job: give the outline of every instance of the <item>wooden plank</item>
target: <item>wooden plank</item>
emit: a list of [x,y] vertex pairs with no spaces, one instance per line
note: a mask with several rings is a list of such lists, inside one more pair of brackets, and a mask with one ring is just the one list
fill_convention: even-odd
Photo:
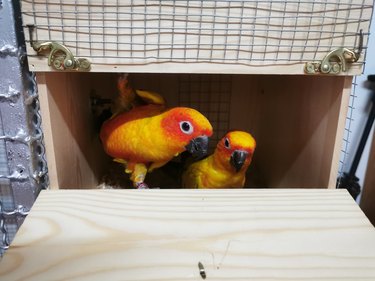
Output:
[[343,86],[339,85],[342,90],[341,95],[336,101],[336,111],[330,113],[336,115],[337,121],[333,126],[335,127],[330,129],[330,132],[335,135],[328,139],[328,143],[330,139],[335,141],[330,145],[326,142],[324,146],[326,149],[325,154],[328,153],[333,152],[332,160],[330,164],[327,166],[322,167],[322,173],[329,171],[329,177],[328,188],[336,188],[337,176],[339,172],[339,167],[340,159],[342,151],[342,145],[344,137],[344,130],[345,132],[347,114],[349,106],[350,96],[352,92],[352,77],[346,77],[344,81]]
[[[157,63],[133,64],[129,63],[121,64],[119,60],[106,63],[101,62],[96,63],[93,59],[86,57],[91,61],[91,67],[90,72],[112,72],[116,73],[120,72],[131,73],[190,73],[205,74],[209,73],[216,74],[274,74],[297,75],[305,74],[304,69],[305,63],[298,63],[290,65],[265,65],[261,66],[251,65],[232,64],[212,63],[188,63],[184,62],[178,63]],[[28,53],[29,66],[31,71],[38,72],[47,72],[54,70],[47,64],[47,57],[35,56],[35,51],[30,50]],[[354,64],[349,67],[347,71],[340,73],[340,76],[355,75],[360,75],[362,72],[362,64]]]
[[331,178],[336,176],[338,162],[333,158],[339,150],[341,143],[338,132],[343,128],[338,128],[338,121],[342,125],[343,107],[343,101],[348,96],[343,97],[343,90],[345,77],[309,76],[259,76],[259,82],[248,91],[257,91],[255,99],[256,103],[255,108],[259,122],[252,124],[258,144],[255,154],[254,160],[257,165],[262,177],[265,181],[263,186],[270,187],[321,187],[328,188]]
[[43,128],[45,136],[46,152],[50,181],[50,186],[52,189],[65,188],[92,188],[97,186],[99,179],[102,174],[102,167],[105,166],[106,158],[99,142],[98,131],[95,132],[93,116],[90,105],[90,97],[91,87],[101,90],[100,84],[95,82],[98,78],[91,75],[79,75],[71,73],[52,73],[38,75],[38,80],[39,94],[41,102],[41,112],[43,120]]
[[53,128],[52,124],[55,122],[52,119],[55,115],[50,112],[54,110],[52,102],[50,105],[49,98],[48,87],[46,81],[46,75],[43,73],[39,73],[36,77],[37,81],[40,106],[41,110],[40,111],[42,119],[43,120],[41,124],[43,132],[43,136],[46,150],[46,155],[48,168],[49,186],[52,189],[58,189],[58,178],[59,174],[57,170],[56,159],[53,137]]
[[284,190],[253,190],[125,190],[77,190],[43,191],[37,200],[9,249],[1,262],[0,271],[1,280],[39,280],[201,280],[197,262],[203,263],[208,280],[375,280],[375,230],[349,195],[345,190]]
[[[293,68],[293,65],[303,66],[304,62],[321,60],[332,49],[343,47],[357,48],[359,30],[363,30],[365,47],[367,45],[369,25],[373,6],[372,0],[365,0],[360,3],[347,3],[347,1],[336,1],[331,3],[311,1],[301,3],[293,1],[206,1],[202,2],[188,1],[167,2],[163,1],[149,1],[145,4],[128,1],[117,2],[113,1],[76,1],[74,5],[69,1],[37,1],[23,0],[22,5],[23,21],[25,25],[36,25],[35,39],[41,41],[61,41],[79,57],[88,57],[93,63],[93,71],[116,71],[116,67],[121,67],[120,71],[129,66],[135,67],[132,71],[137,72],[139,68],[147,72],[161,64],[172,68],[169,72],[179,72],[182,64],[189,64],[192,68],[187,72],[208,71],[201,64],[207,64],[215,69],[218,64],[224,73],[232,68],[236,69],[233,73],[241,73],[244,69],[249,73],[256,73],[257,69],[267,68],[267,73],[285,73]],[[45,66],[39,64],[34,52],[29,45],[27,51],[31,58],[30,65],[36,71],[45,71]],[[364,56],[361,56],[356,72],[351,72],[350,75],[359,74]],[[303,74],[303,67],[299,67],[297,72],[292,73]],[[30,41],[28,31],[25,30],[26,41]]]

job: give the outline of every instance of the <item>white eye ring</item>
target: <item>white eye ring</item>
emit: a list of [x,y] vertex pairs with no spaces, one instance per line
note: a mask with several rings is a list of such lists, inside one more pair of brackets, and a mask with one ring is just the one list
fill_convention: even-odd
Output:
[[228,138],[225,138],[224,142],[224,146],[229,149],[230,149],[230,143]]
[[192,124],[188,121],[182,121],[179,123],[181,131],[186,134],[192,134],[194,129]]

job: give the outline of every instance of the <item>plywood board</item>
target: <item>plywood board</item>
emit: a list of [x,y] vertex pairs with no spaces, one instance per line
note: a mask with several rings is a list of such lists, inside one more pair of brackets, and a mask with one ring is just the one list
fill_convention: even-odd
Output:
[[202,280],[199,272],[198,261],[204,265],[207,280],[375,280],[375,230],[350,196],[345,190],[278,190],[266,189],[262,190],[168,190],[77,190],[43,191],[36,202],[2,261],[0,268],[0,280],[26,280],[30,281],[81,280]]
[[[232,111],[240,114],[243,124],[247,124],[253,132],[258,143],[255,153],[254,161],[257,165],[264,181],[263,186],[268,187],[335,187],[331,179],[336,177],[339,162],[337,156],[341,148],[341,136],[343,132],[346,113],[345,106],[349,101],[350,78],[341,77],[283,76],[258,76],[257,79],[249,78],[247,86],[243,87],[242,94],[247,93],[251,96],[252,101],[241,104],[242,98],[237,102],[237,111]],[[245,117],[249,116],[255,116],[255,119]],[[245,95],[244,101],[250,97]]]
[[41,109],[43,131],[45,136],[46,154],[48,166],[50,182],[50,187],[54,189],[63,188],[93,188],[97,185],[102,174],[103,163],[108,160],[105,156],[100,144],[98,135],[99,129],[95,128],[94,118],[90,104],[90,95],[92,87],[100,92],[103,87],[108,86],[107,91],[112,93],[110,79],[106,84],[103,80],[95,86],[95,81],[98,81],[97,76],[85,75],[78,75],[71,73],[51,73],[47,75],[43,73],[38,73],[37,79]]

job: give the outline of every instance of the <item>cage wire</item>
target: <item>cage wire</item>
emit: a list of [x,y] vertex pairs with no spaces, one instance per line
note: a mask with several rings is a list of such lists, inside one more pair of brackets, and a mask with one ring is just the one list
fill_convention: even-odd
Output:
[[[30,131],[26,133],[21,130],[22,135],[9,136],[4,134],[3,123],[2,117],[0,113],[0,257],[5,252],[16,233],[36,197],[39,193],[41,189],[46,189],[48,185],[48,176],[43,137],[41,130],[41,119],[38,97],[36,92],[35,75],[31,74],[28,79],[35,86],[27,90],[30,98],[23,101],[28,105],[26,114],[30,116]],[[30,168],[22,167],[18,171],[9,172],[9,155],[12,153],[7,148],[6,141],[21,143],[30,149],[32,156],[28,158],[30,164]],[[21,183],[28,180],[28,184],[24,188],[24,192],[14,194],[14,186],[17,182]],[[30,202],[25,206],[18,204],[22,196],[23,201]],[[26,153],[20,157],[27,157]],[[16,123],[13,125],[22,125]]]
[[0,200],[0,257],[8,247],[40,191],[48,186],[48,180],[47,167],[44,152],[44,145],[41,127],[41,120],[35,74],[29,72],[26,65],[24,40],[22,31],[20,2],[16,1],[0,2],[0,14],[4,28],[0,35],[1,40],[0,53],[0,73],[3,79],[0,85]]
[[[19,113],[28,115],[30,123],[30,131],[26,133],[21,129],[18,135],[7,135],[4,133],[2,113],[0,115],[0,257],[9,246],[28,211],[41,189],[46,189],[48,185],[48,177],[43,138],[41,130],[41,119],[37,91],[36,93],[35,74],[29,74],[28,80],[34,86],[27,89],[28,97],[23,101],[26,105],[26,112]],[[28,168],[22,166],[16,171],[10,173],[9,162],[9,158],[13,151],[6,147],[11,143],[20,143],[29,149],[33,156],[28,157],[27,154],[19,156],[27,158],[30,162],[30,167]],[[29,183],[23,186],[23,192],[17,191],[17,195],[14,191],[15,186],[26,181]],[[20,205],[19,201],[28,202],[26,206]],[[15,122],[13,125],[28,125]],[[2,101],[3,103],[10,102],[11,101]]]
[[[14,196],[11,187],[10,180],[6,178],[0,178],[0,256],[2,256],[5,250],[8,248],[10,241],[12,241],[15,235],[18,228],[17,218],[13,215],[7,216],[7,210],[15,210],[14,200]],[[4,176],[9,175],[8,163],[7,154],[6,148],[4,140],[0,140],[0,175]],[[0,120],[0,136],[4,135],[2,123],[2,120]]]
[[232,75],[208,75],[179,75],[179,89],[178,93],[179,101],[179,105],[194,108],[203,113],[208,118],[215,129],[210,144],[210,150],[213,150],[218,142],[230,128],[229,119],[230,121],[230,110],[232,86]]
[[339,163],[338,182],[339,180],[338,184],[339,186],[340,181],[343,177],[344,173],[346,170],[348,166],[348,157],[349,151],[348,153],[350,143],[352,136],[352,134],[351,127],[354,120],[353,118],[353,114],[355,109],[355,100],[357,96],[356,94],[357,82],[357,78],[358,77],[354,76],[352,84],[352,89],[349,100],[349,104],[346,119],[343,139],[342,141],[342,145]]
[[[321,1],[305,0],[273,0],[227,1],[221,0],[161,1],[77,0],[73,1],[59,0],[23,0],[22,4],[25,25],[35,25],[34,39],[38,41],[57,41],[62,43],[80,57],[90,57],[93,63],[138,64],[173,62],[187,62],[232,63],[248,65],[281,65],[320,60],[330,51],[335,48],[345,47],[354,49],[358,47],[358,38],[361,28],[366,32],[371,16],[372,0],[332,0]],[[369,33],[363,32],[365,49]],[[361,57],[357,64],[364,62]]]
[[[0,181],[0,256],[2,255],[5,249],[9,246],[9,242],[15,234],[17,229],[17,223],[14,219],[6,219],[5,215],[3,214],[2,210],[6,209],[10,210],[14,209],[14,201],[9,179],[1,178]],[[6,149],[4,140],[0,140],[0,175],[9,175],[7,160]],[[1,121],[0,131],[0,135],[3,135],[3,129]]]

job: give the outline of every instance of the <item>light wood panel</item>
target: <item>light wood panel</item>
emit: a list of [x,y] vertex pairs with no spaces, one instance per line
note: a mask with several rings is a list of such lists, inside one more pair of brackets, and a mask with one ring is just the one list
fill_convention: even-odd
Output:
[[[251,187],[302,187],[331,188],[335,187],[342,138],[351,86],[351,77],[317,76],[287,76],[233,75],[223,77],[206,75],[186,76],[175,74],[132,74],[128,77],[134,87],[159,92],[166,98],[169,107],[178,106],[182,100],[192,102],[184,105],[193,107],[199,110],[211,120],[216,133],[212,141],[212,149],[227,130],[244,130],[252,133],[258,143],[246,186]],[[106,174],[106,179],[124,187],[128,186],[121,167],[117,164],[110,164],[110,159],[105,156],[99,141],[97,124],[90,106],[90,95],[94,90],[96,95],[107,98],[116,97],[116,74],[103,74],[54,73],[50,74],[38,74],[38,80],[42,111],[51,186],[55,188],[95,188]],[[175,175],[168,177],[169,169],[164,169],[159,176],[156,172],[148,176],[147,181],[152,186],[179,188],[179,181]]]
[[101,176],[103,175],[103,168],[108,160],[105,156],[100,144],[98,134],[98,129],[95,128],[94,116],[91,110],[90,101],[90,95],[92,88],[100,92],[103,88],[110,93],[115,93],[115,90],[111,89],[111,85],[115,85],[110,79],[102,80],[98,79],[98,75],[86,74],[77,75],[72,73],[51,73],[47,75],[40,72],[37,76],[40,103],[41,103],[42,126],[45,137],[46,152],[51,189],[66,188],[91,188],[97,185]]
[[30,281],[81,280],[202,280],[199,274],[198,261],[204,265],[208,280],[375,280],[375,230],[347,192],[343,190],[295,190],[180,190],[176,191],[158,190],[87,190],[43,191],[37,200],[2,261],[0,268],[0,279],[4,281],[26,280]]
[[[100,0],[90,1],[65,1],[22,0],[23,25],[35,25],[34,39],[41,41],[55,41],[63,43],[78,57],[86,57],[93,63],[92,71],[116,72],[121,71],[131,72],[212,73],[269,73],[304,74],[304,62],[321,60],[330,51],[339,47],[358,48],[358,31],[363,30],[365,47],[367,45],[369,25],[372,12],[373,0],[365,0],[360,3],[341,0],[335,1],[224,1],[139,1],[135,3],[131,1]],[[39,58],[28,43],[27,50],[31,71],[49,71],[46,60]],[[364,52],[361,58],[345,75],[361,74]],[[28,30],[25,28],[26,41],[30,41]]]
[[[255,82],[251,79],[244,91],[253,94],[252,101],[242,105],[238,103],[244,120],[253,131],[258,144],[255,152],[254,163],[258,167],[257,172],[261,173],[264,182],[262,186],[273,187],[328,187],[332,188],[336,185],[331,179],[336,177],[339,162],[337,156],[341,149],[341,144],[346,115],[346,107],[349,102],[351,78],[339,77],[285,76],[258,76]],[[255,119],[245,118],[244,113],[255,110]],[[236,110],[233,115],[237,114]]]
[[[331,128],[330,130],[331,134],[335,134],[335,139],[334,143],[333,148],[328,145],[325,146],[325,153],[333,152],[330,169],[326,167],[322,167],[322,173],[329,171],[329,179],[328,188],[336,188],[337,181],[337,177],[339,172],[339,165],[342,152],[344,133],[346,127],[347,115],[349,107],[350,96],[352,93],[353,82],[353,77],[347,76],[344,81],[342,91],[341,98],[336,99],[335,107],[339,114],[336,124],[331,123]],[[333,110],[331,113],[335,114]]]
[[[169,73],[174,74],[178,73],[205,74],[209,73],[216,74],[274,74],[297,75],[304,74],[304,69],[305,63],[298,63],[290,65],[254,66],[249,66],[238,64],[203,63],[153,63],[138,65],[127,63],[121,64],[114,61],[107,64],[103,63],[95,63],[95,61],[90,59],[91,64],[91,68],[90,72],[104,72],[117,73],[121,72],[130,73]],[[46,57],[36,56],[35,51],[30,50],[28,53],[29,69],[34,72],[47,72],[54,71],[47,63]],[[355,75],[359,75],[362,73],[363,65],[355,63],[348,66],[347,71],[339,74],[340,76]]]

